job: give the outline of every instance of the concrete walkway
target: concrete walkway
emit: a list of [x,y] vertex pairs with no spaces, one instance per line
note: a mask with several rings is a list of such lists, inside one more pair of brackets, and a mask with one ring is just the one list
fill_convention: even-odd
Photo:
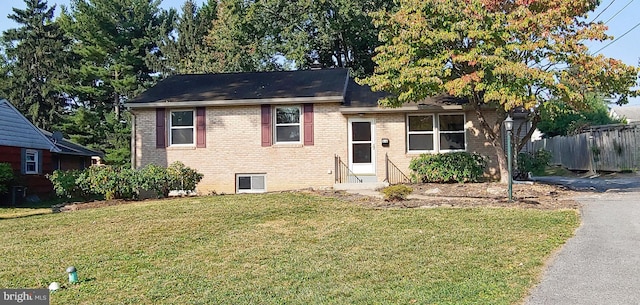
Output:
[[614,193],[607,192],[598,194],[586,194],[577,200],[582,203],[582,217],[583,223],[574,237],[569,240],[552,261],[545,272],[541,283],[533,289],[524,305],[545,304],[599,304],[640,304],[640,192]]

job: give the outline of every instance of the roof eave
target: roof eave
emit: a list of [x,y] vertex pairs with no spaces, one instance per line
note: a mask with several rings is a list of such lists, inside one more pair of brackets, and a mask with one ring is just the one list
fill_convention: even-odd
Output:
[[465,108],[461,105],[441,105],[443,106],[429,105],[424,106],[422,105],[405,105],[396,108],[392,108],[374,107],[373,106],[367,107],[354,107],[344,106],[340,108],[340,112],[344,114],[374,113],[387,113],[410,112],[440,111],[465,110]]
[[311,103],[322,103],[343,102],[343,96],[329,96],[307,97],[279,98],[246,99],[222,100],[194,101],[167,101],[167,100],[151,102],[139,102],[125,103],[125,106],[129,108],[147,108],[170,107],[190,107],[213,106],[243,106],[269,104],[288,104]]

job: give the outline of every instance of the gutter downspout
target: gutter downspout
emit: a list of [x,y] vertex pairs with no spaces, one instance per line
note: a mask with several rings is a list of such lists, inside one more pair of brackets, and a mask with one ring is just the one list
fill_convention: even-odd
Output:
[[136,137],[135,139],[136,133],[136,118],[137,120],[135,113],[132,111],[130,111],[132,117],[131,124],[131,168],[135,170],[136,168]]

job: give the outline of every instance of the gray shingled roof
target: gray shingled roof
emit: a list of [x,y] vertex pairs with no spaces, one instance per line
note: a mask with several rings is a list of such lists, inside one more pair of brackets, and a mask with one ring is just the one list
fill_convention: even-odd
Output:
[[330,97],[343,96],[348,75],[348,69],[338,68],[334,69],[263,72],[254,72],[207,74],[176,75],[168,77],[132,100],[128,101],[129,106],[142,106],[139,104],[163,101],[172,102],[202,101],[264,99],[314,97]]
[[55,152],[59,150],[56,146],[43,135],[38,128],[37,128],[18,111],[11,103],[4,99],[0,100],[0,145],[36,149],[46,149]]
[[103,157],[104,155],[103,153],[96,151],[90,149],[81,145],[74,143],[67,139],[54,139],[53,133],[42,129],[39,130],[60,150],[57,154],[69,155],[88,156],[86,157],[98,156]]

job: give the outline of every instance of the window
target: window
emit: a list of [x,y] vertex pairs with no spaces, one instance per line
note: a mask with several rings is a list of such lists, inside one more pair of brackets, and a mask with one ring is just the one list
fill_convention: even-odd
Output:
[[38,169],[38,151],[36,150],[27,149],[25,152],[25,158],[24,167],[25,165],[24,173],[27,174],[36,174],[39,172]]
[[301,122],[300,118],[301,110],[300,106],[277,106],[275,109],[275,143],[300,143],[300,136]]
[[438,115],[439,122],[440,150],[465,150],[465,128],[464,130],[465,120],[464,115],[459,115]]
[[427,152],[457,151],[466,149],[465,129],[464,125],[466,120],[464,114],[440,114],[438,115],[410,115],[407,119],[407,128],[408,152]]
[[236,177],[236,193],[260,193],[266,191],[266,183],[265,185],[266,179],[265,174],[237,174]]
[[409,151],[430,151],[434,150],[434,142],[433,140],[434,136],[433,119],[434,119],[433,115],[425,115],[421,116],[408,116],[408,141]]
[[194,120],[194,110],[184,110],[182,111],[171,111],[170,120],[170,145],[194,145]]

